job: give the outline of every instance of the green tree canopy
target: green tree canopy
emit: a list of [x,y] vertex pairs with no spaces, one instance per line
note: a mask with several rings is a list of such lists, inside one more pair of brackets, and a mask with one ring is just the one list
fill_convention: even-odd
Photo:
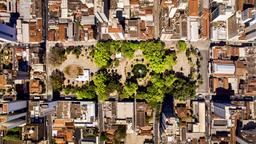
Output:
[[173,84],[176,80],[177,79],[174,75],[170,74],[165,76],[164,77],[165,81],[165,85],[169,90],[171,88]]
[[98,67],[103,68],[108,67],[110,65],[111,61],[111,55],[109,51],[109,44],[101,42],[98,42],[96,45],[96,46],[93,51],[93,57],[94,61]]
[[96,98],[97,94],[96,96],[95,87],[95,86],[89,83],[86,83],[82,88],[75,93],[75,94],[78,100],[79,99],[92,99]]
[[128,82],[127,82],[124,87],[121,95],[119,96],[123,99],[125,98],[129,98],[133,97],[136,92],[138,88],[138,85],[136,83]]
[[187,49],[187,45],[185,41],[181,40],[178,42],[178,47],[181,52],[185,52]]
[[56,69],[56,70],[53,71],[50,77],[51,84],[53,89],[53,91],[61,91],[62,89],[63,84],[65,79],[64,73]]
[[65,53],[65,49],[63,47],[59,46],[55,46],[51,48],[49,54],[48,53],[49,58],[48,56],[49,61],[51,64],[56,66],[60,65],[67,59]]
[[127,42],[122,46],[121,51],[121,52],[124,56],[125,57],[129,59],[133,58],[133,57],[135,50],[132,46],[133,46],[133,44],[128,42]]
[[186,100],[188,98],[194,98],[196,93],[196,85],[194,81],[187,81],[183,79],[179,78],[173,83],[172,89],[171,87],[170,93],[174,96],[174,98],[181,100]]
[[108,99],[108,97],[106,93],[106,87],[105,83],[107,79],[106,75],[104,73],[100,72],[101,73],[97,73],[93,81],[95,86],[95,91],[98,96],[98,98],[100,101],[104,101]]

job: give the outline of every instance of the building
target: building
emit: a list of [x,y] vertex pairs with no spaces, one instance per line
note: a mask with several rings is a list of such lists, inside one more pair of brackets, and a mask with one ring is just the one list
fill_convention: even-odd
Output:
[[255,14],[256,16],[255,7],[251,7],[249,8],[248,8],[242,11],[241,14],[242,19],[241,21],[243,22],[241,22],[243,26],[243,31],[240,35],[239,40],[244,41],[251,41],[255,40],[256,36],[255,34],[256,34],[254,30],[256,25],[256,21]]
[[74,123],[71,119],[54,119],[52,127],[52,137],[54,140],[56,144],[62,144],[68,142],[68,143],[72,143],[73,142],[74,144],[74,134],[75,130]]
[[45,140],[47,136],[46,135],[45,131],[45,127],[43,123],[39,124],[26,124],[23,128],[23,138],[21,139],[27,143],[39,143],[41,141]]
[[40,84],[40,80],[31,80],[30,83],[30,87],[29,85],[30,90],[30,94],[38,94],[42,93],[42,86]]
[[193,108],[193,113],[196,117],[197,119],[197,123],[195,124],[193,124],[193,128],[192,132],[195,133],[205,133],[206,129],[206,105],[204,101],[194,101],[192,102]]
[[188,18],[188,40],[193,41],[195,41],[199,40],[200,37],[199,32],[200,27],[199,18],[199,1],[197,0],[189,0],[188,5],[189,10],[188,13],[189,17]]
[[179,121],[177,117],[175,115],[174,111],[173,98],[169,96],[170,97],[166,97],[163,103],[162,111],[161,115],[160,128],[161,138],[163,142],[169,143],[176,142],[179,136],[179,124],[178,126]]
[[39,100],[33,100],[29,101],[29,114],[30,118],[38,118],[42,117],[42,118],[47,116],[52,115],[55,113],[57,105],[57,102],[55,101],[48,102],[44,102]]
[[127,126],[127,132],[134,130],[134,103],[132,102],[117,102],[116,109],[116,124],[128,125]]
[[234,105],[229,103],[223,103],[215,102],[212,104],[212,108],[211,108],[213,113],[212,117],[211,132],[211,133],[216,135],[217,137],[218,135],[218,134],[222,132],[226,133],[226,136],[230,138],[232,134],[234,136],[232,132],[237,125],[235,120],[234,122],[233,119],[234,118],[239,115],[240,119],[244,119],[245,107],[243,106]]
[[55,42],[56,41],[61,42],[76,41],[80,41],[95,40],[96,36],[96,29],[95,27],[96,23],[95,19],[96,19],[94,12],[98,16],[95,9],[96,8],[94,1],[81,1],[71,0],[73,1],[62,0],[60,1],[50,0],[48,4],[49,15],[48,20],[49,18],[48,25],[48,29],[47,34],[48,32],[47,40],[51,42]]
[[72,119],[74,123],[74,126],[79,127],[93,127],[97,126],[96,117],[96,107],[95,102],[77,101],[58,101],[57,105],[56,116],[57,118],[62,119]]
[[221,118],[229,120],[232,115],[234,113],[232,112],[239,111],[245,110],[245,107],[233,105],[229,103],[219,103],[215,102],[214,104],[213,102],[212,112],[213,110],[214,114]]
[[13,128],[26,123],[26,119],[27,113],[26,114],[27,105],[27,101],[13,101],[11,102],[5,101],[0,104],[0,115],[1,113],[0,120],[0,128],[1,130],[5,130]]
[[186,9],[188,6],[187,2],[177,1],[168,0],[164,0],[161,5],[162,11],[162,16],[163,18],[161,20],[162,26],[160,32],[160,38],[162,41],[177,40],[181,40],[179,39],[185,40],[187,39],[188,33],[188,23],[187,19],[188,17],[186,11]]
[[[224,40],[228,40],[228,20],[235,12],[235,2],[231,0],[227,0],[229,1],[215,1],[215,7],[212,8],[214,9],[211,13],[211,40],[216,41]],[[232,24],[231,26],[233,26]]]
[[212,47],[210,51],[211,53],[210,57],[212,61],[210,63],[210,68],[211,72],[210,83],[211,91],[216,94],[221,93],[229,94],[233,95],[238,94],[242,94],[244,90],[238,88],[246,81],[248,73],[249,73],[247,65],[248,63],[246,60],[246,52],[248,48],[246,47],[234,47],[228,46],[224,45],[226,46],[216,46]]
[[16,29],[5,24],[0,24],[0,41],[12,43],[12,42],[16,42],[17,38]]

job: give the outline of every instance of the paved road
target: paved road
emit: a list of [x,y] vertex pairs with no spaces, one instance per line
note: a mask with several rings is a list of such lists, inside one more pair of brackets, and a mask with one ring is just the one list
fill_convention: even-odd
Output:
[[203,84],[199,86],[198,93],[209,93],[209,79],[208,68],[209,54],[208,50],[200,50],[200,52],[203,58],[201,61],[200,73],[201,73],[203,80]]
[[209,143],[210,141],[211,127],[211,101],[209,96],[207,96],[205,97],[206,105],[206,120],[205,118],[206,124],[206,134],[205,132],[206,136],[206,139]]
[[103,110],[103,106],[101,102],[99,102],[98,105],[98,119],[99,131],[102,132],[104,131],[104,119]]
[[153,10],[154,14],[153,17],[154,15],[154,26],[155,24],[154,29],[154,33],[156,34],[154,34],[156,39],[159,38],[160,33],[159,35],[160,27],[160,0],[154,0],[154,6]]
[[159,141],[160,135],[159,137],[160,133],[159,135],[159,129],[160,125],[159,127],[160,121],[160,111],[161,105],[157,106],[154,110],[153,117],[154,122],[153,120],[153,132],[154,140],[154,144],[158,144],[160,143]]
[[208,68],[209,56],[209,52],[210,42],[205,40],[204,41],[192,42],[191,41],[192,46],[199,49],[202,57],[204,58],[201,61],[200,73],[201,73],[203,80],[203,84],[199,86],[198,93],[202,93],[207,94],[209,93],[209,79]]
[[[101,102],[98,102],[98,122],[100,135],[102,131],[103,133],[104,129],[104,117],[103,110],[103,106]],[[99,141],[99,144],[104,144],[104,142],[103,141]]]
[[[72,41],[62,42],[60,43],[62,44],[65,46],[77,46],[81,45],[86,46],[91,46],[96,45],[97,41],[98,40],[91,40],[89,41]],[[60,42],[47,42],[47,51],[49,51],[49,48],[55,45],[55,44]]]

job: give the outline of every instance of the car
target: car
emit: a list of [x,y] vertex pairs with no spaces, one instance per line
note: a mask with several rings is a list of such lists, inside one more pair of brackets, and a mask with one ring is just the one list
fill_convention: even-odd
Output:
[[200,50],[197,48],[195,48],[196,53],[199,55],[200,55]]

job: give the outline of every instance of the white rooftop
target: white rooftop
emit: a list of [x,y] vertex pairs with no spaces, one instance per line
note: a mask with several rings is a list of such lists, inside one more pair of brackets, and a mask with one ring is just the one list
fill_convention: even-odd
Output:
[[78,76],[75,80],[78,81],[89,81],[90,75],[90,70],[86,69],[84,69],[83,74]]
[[118,102],[117,105],[117,118],[120,119],[133,118],[133,114],[134,108],[133,102]]
[[235,72],[235,65],[233,64],[214,64],[214,73],[219,74],[234,74]]

